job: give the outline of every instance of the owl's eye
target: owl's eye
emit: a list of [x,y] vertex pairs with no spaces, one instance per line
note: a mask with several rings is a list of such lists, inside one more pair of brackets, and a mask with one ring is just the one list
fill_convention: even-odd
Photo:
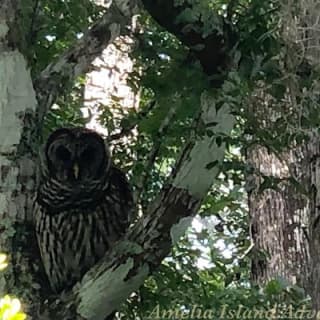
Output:
[[82,152],[80,157],[82,161],[87,162],[89,162],[93,160],[95,156],[95,150],[94,148],[89,146],[90,147],[88,147]]
[[62,146],[59,146],[56,151],[56,154],[57,158],[65,162],[65,161],[69,161],[71,158],[71,152],[66,148]]

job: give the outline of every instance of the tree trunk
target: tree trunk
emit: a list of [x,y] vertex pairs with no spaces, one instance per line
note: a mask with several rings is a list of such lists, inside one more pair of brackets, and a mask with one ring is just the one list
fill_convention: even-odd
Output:
[[308,171],[309,184],[311,199],[311,208],[309,228],[309,233],[311,264],[311,272],[309,285],[307,289],[310,294],[311,295],[314,309],[318,312],[320,311],[320,223],[319,225],[320,217],[320,158],[319,135],[316,131],[311,137],[310,141],[307,146],[308,153],[309,173]]
[[[320,257],[319,194],[319,144],[320,138],[318,129],[306,128],[301,123],[301,115],[309,117],[316,108],[319,95],[319,83],[317,75],[319,63],[320,42],[319,3],[313,0],[299,1],[288,0],[282,4],[280,13],[282,26],[281,33],[285,45],[283,67],[283,76],[282,81],[286,86],[286,106],[280,106],[277,110],[281,108],[296,117],[296,130],[304,133],[307,137],[299,146],[295,146],[290,150],[281,154],[281,161],[273,154],[268,153],[265,148],[257,147],[251,149],[248,154],[248,159],[256,170],[267,176],[274,176],[280,179],[292,177],[301,185],[296,188],[297,184],[280,183],[278,190],[267,190],[262,193],[257,192],[262,179],[255,176],[254,188],[249,195],[249,207],[251,216],[252,236],[257,250],[266,252],[264,256],[255,255],[253,259],[253,276],[256,281],[263,282],[277,275],[285,278],[291,283],[297,283],[305,288],[312,298],[313,306],[316,311],[320,310]],[[271,105],[268,101],[267,97],[263,97],[264,103],[255,108],[255,114],[258,122],[270,123],[275,114],[270,114]],[[304,81],[313,81],[306,85]]]
[[[251,234],[255,247],[254,253],[252,259],[252,278],[259,283],[264,283],[269,280],[279,277],[286,280],[290,284],[298,284],[306,288],[308,284],[309,264],[310,260],[308,242],[306,236],[307,232],[309,208],[309,202],[306,196],[300,193],[294,185],[288,180],[292,172],[300,181],[306,168],[301,158],[302,154],[294,151],[281,153],[281,160],[274,154],[268,151],[265,147],[255,146],[248,151],[248,160],[250,164],[258,174],[255,177],[255,189],[250,192],[249,197],[249,208],[251,223]],[[260,190],[267,178],[285,180],[276,185],[276,190],[272,189]]]
[[[269,148],[257,143],[247,149],[247,162],[252,168],[252,173],[248,178],[248,193],[251,238],[254,244],[252,259],[252,279],[258,283],[264,283],[275,278],[281,278],[289,284],[297,284],[305,288],[308,286],[308,275],[310,271],[310,256],[307,235],[308,222],[310,210],[310,202],[307,195],[306,174],[308,166],[305,160],[306,150],[300,145],[283,146],[281,151],[274,146],[282,141],[278,135],[283,134],[278,132],[277,122],[290,113],[294,102],[289,94],[283,98],[284,102],[276,100],[269,92],[265,83],[259,83],[248,104],[251,112],[254,116],[254,123],[251,125],[256,127],[255,131],[258,137],[266,132],[271,132],[274,145],[268,144]],[[289,91],[291,83],[286,83]],[[306,189],[302,193],[303,185]],[[290,134],[289,130],[286,134]]]
[[[33,150],[36,142],[34,138],[36,101],[30,73],[24,58],[17,48],[17,40],[18,32],[12,32],[12,28],[17,28],[16,15],[17,2],[9,1],[1,1],[0,8],[0,138],[0,251],[10,255],[10,267],[7,268],[0,284],[0,293],[4,292],[18,294],[28,306],[37,294],[36,286],[30,268],[30,259],[34,258],[28,254],[33,252],[34,239],[30,233],[29,223],[32,217],[32,198],[35,186],[35,160]],[[24,249],[28,244],[29,250]]]
[[[310,136],[310,140],[305,142],[303,146],[284,154],[283,159],[286,155],[286,162],[281,162],[274,155],[270,155],[263,147],[255,148],[249,152],[250,161],[255,168],[262,170],[264,174],[279,177],[285,177],[289,172],[297,178],[304,190],[298,190],[291,184],[280,184],[279,190],[266,190],[260,194],[256,192],[252,192],[249,197],[249,203],[252,227],[252,235],[257,251],[265,251],[265,255],[257,254],[253,256],[252,272],[254,280],[258,282],[264,282],[276,276],[280,276],[285,279],[291,284],[298,284],[304,287],[311,297],[314,311],[320,312],[320,223],[320,198],[319,194],[320,186],[320,161],[319,134],[315,130]],[[258,179],[258,186],[262,179]]]

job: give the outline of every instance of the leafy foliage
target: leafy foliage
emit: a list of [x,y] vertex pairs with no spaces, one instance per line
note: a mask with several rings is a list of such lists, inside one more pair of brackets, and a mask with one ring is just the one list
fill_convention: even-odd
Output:
[[97,18],[99,14],[99,7],[95,5],[93,1],[85,0],[75,1],[77,0],[59,0],[51,1],[27,0],[22,2],[22,29],[25,34],[26,52],[29,58],[34,77],[50,63],[57,58],[65,49],[70,47],[83,33],[89,26],[91,21]]
[[[19,300],[8,295],[3,296],[5,297],[0,297],[0,320],[22,320],[26,319],[26,315],[20,311],[21,307],[21,304]],[[7,256],[4,254],[0,253],[0,271],[6,268],[8,264],[7,260]]]

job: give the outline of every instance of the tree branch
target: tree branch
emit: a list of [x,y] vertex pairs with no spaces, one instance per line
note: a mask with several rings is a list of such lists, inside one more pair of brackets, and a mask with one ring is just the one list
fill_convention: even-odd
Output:
[[[213,182],[218,172],[219,163],[223,160],[225,145],[215,142],[215,134],[199,136],[195,141],[190,141],[184,149],[176,168],[174,176],[165,186],[157,199],[150,207],[147,214],[141,218],[127,233],[124,239],[120,241],[108,252],[104,258],[85,275],[80,284],[76,285],[73,290],[58,302],[50,305],[46,311],[49,319],[69,319],[102,320],[120,306],[131,293],[139,288],[150,273],[158,267],[163,259],[168,255],[172,246],[183,234],[191,221],[191,217],[195,215],[202,201]],[[212,131],[218,134],[229,134],[235,122],[234,116],[231,115],[228,106],[224,106],[217,111],[211,96],[203,93],[202,100],[202,113],[201,120],[205,124],[214,122],[218,123]]]
[[138,0],[119,0],[113,2],[106,12],[91,28],[89,31],[55,62],[48,65],[34,82],[38,103],[38,121],[41,124],[46,113],[55,102],[57,97],[62,94],[77,77],[87,72],[93,60],[102,53],[106,46],[114,41],[118,36],[127,32],[127,29],[131,22],[132,16],[138,12]]
[[[160,25],[173,34],[192,51],[201,64],[205,73],[210,76],[217,76],[227,69],[230,63],[230,53],[235,45],[238,37],[232,28],[231,22],[214,12],[211,13],[218,16],[222,24],[212,30],[208,35],[200,16],[197,21],[189,22],[178,21],[177,18],[187,9],[193,11],[193,4],[190,4],[190,1],[184,1],[182,5],[177,5],[175,0],[142,0],[145,8],[150,14]],[[221,86],[221,79],[216,81],[211,82],[216,87]]]

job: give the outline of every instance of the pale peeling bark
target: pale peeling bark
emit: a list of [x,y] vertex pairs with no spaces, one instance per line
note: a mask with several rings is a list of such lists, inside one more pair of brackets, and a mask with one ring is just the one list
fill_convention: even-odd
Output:
[[101,54],[108,44],[113,43],[118,36],[126,34],[128,31],[127,29],[131,24],[132,17],[138,12],[138,0],[118,0],[112,2],[106,12],[74,46],[65,52],[57,61],[50,64],[44,69],[34,83],[39,107],[39,121],[41,122],[46,113],[54,103],[57,97],[66,91],[69,86],[78,76],[82,75],[88,71],[94,59]]
[[[48,319],[71,319],[102,320],[119,307],[132,292],[140,287],[149,274],[159,266],[161,262],[169,253],[173,243],[185,231],[192,216],[197,212],[202,200],[206,195],[218,172],[218,167],[224,156],[225,144],[216,144],[216,135],[210,136],[205,135],[196,138],[185,147],[172,178],[165,186],[159,196],[150,207],[146,215],[139,220],[127,233],[124,240],[120,241],[111,251],[107,253],[104,259],[87,273],[79,284],[58,304],[54,303],[46,312]],[[218,124],[211,127],[211,131],[217,134],[228,134],[233,127],[235,120],[227,106],[221,108],[216,112],[214,101],[209,95],[205,94],[202,97],[202,122],[206,124],[218,122]]]
[[[0,138],[0,235],[0,252],[8,254],[10,265],[1,275],[0,288],[0,296],[5,293],[19,293],[20,298],[28,305],[36,295],[36,290],[32,290],[32,273],[29,268],[29,258],[19,242],[16,241],[27,237],[26,230],[27,222],[31,220],[31,212],[32,196],[35,184],[34,174],[35,164],[30,151],[34,111],[36,107],[36,101],[29,70],[23,56],[15,47],[16,40],[11,32],[11,28],[15,25],[15,13],[16,5],[15,1],[1,1],[0,6]],[[28,241],[29,250],[33,250],[32,243]]]

